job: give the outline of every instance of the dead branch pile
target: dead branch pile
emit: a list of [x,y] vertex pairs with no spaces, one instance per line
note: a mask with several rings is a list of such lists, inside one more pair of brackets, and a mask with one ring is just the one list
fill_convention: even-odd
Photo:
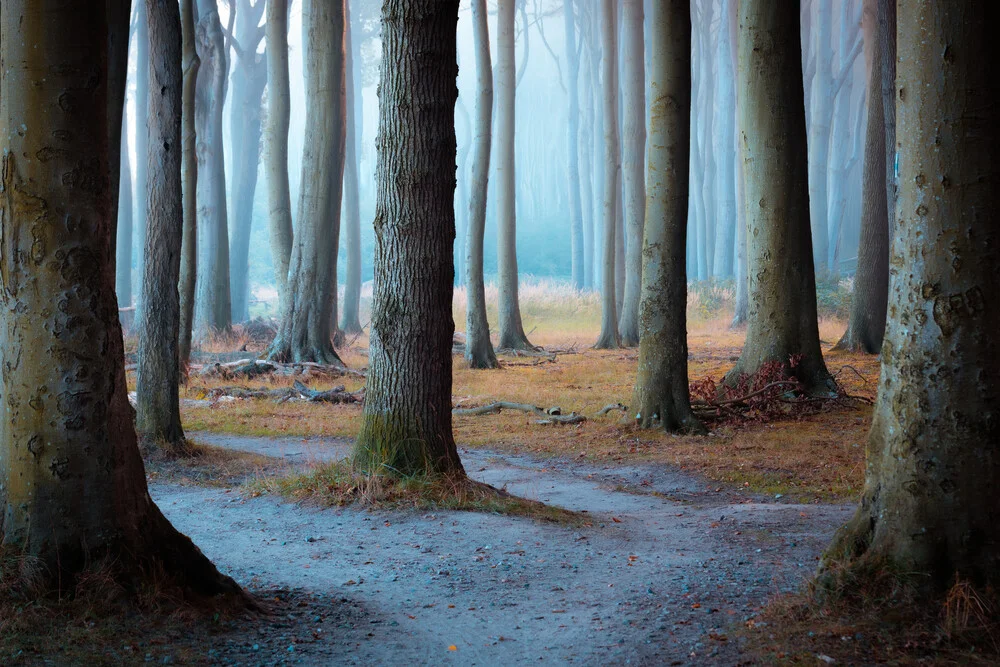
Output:
[[336,365],[327,365],[310,362],[280,363],[265,360],[244,359],[233,362],[208,364],[201,366],[192,366],[192,373],[204,378],[216,378],[228,380],[243,379],[253,379],[264,376],[297,377],[316,379],[326,379],[347,376],[366,377],[364,372]]
[[310,389],[300,382],[296,380],[292,388],[270,388],[264,387],[254,388],[238,386],[227,386],[213,388],[205,392],[205,397],[215,402],[225,397],[237,399],[270,399],[280,403],[288,401],[303,401],[336,404],[353,404],[362,402],[364,398],[364,388],[356,392],[348,392],[342,384],[324,392]]

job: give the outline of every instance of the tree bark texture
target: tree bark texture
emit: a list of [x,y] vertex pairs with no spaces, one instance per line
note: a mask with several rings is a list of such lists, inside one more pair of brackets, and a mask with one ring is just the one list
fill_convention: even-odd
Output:
[[181,170],[183,207],[183,226],[179,282],[180,310],[178,351],[180,367],[183,375],[190,360],[197,279],[197,142],[195,116],[196,88],[200,63],[196,48],[194,0],[180,0],[180,11],[182,42],[182,73],[183,77],[182,100],[182,165]]
[[345,3],[345,27],[346,123],[346,138],[344,176],[344,204],[343,208],[346,252],[345,294],[340,316],[340,328],[347,334],[357,334],[362,332],[360,317],[360,300],[362,275],[361,231],[359,181],[358,130],[357,97],[361,95],[361,87],[355,82],[354,67],[354,48],[349,3]]
[[883,46],[881,61],[881,79],[885,137],[886,191],[890,238],[894,238],[897,215],[898,181],[896,174],[897,161],[896,124],[896,83],[897,29],[896,4],[895,0],[879,0],[878,29],[878,38]]
[[375,273],[370,362],[363,420],[355,451],[355,463],[371,473],[407,476],[426,473],[464,474],[453,438],[451,408],[454,268],[453,264],[456,145],[454,117],[456,97],[458,0],[385,0],[382,11],[382,62],[398,66],[381,68],[377,179]]
[[579,55],[576,44],[574,0],[563,0],[563,10],[569,104],[567,130],[569,194],[570,208],[571,266],[572,283],[576,289],[583,289],[585,284],[583,225],[580,186],[579,149],[580,124],[579,85]]
[[604,146],[604,175],[602,303],[602,323],[601,332],[595,347],[599,349],[614,349],[620,346],[616,305],[615,254],[618,208],[618,186],[621,167],[619,139],[617,58],[617,9],[613,0],[601,0],[600,26],[603,57],[601,61],[603,104]]

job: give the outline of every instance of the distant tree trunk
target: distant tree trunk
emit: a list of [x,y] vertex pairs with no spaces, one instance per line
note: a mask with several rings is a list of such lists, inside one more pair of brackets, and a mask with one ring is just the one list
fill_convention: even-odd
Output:
[[268,72],[268,105],[265,135],[266,144],[265,161],[268,189],[268,218],[271,252],[279,298],[278,312],[283,313],[287,304],[287,284],[293,236],[288,170],[288,139],[290,120],[290,104],[288,50],[288,0],[267,0],[265,29],[268,47],[266,51]]
[[896,157],[897,153],[896,138],[896,61],[897,49],[896,45],[897,33],[896,3],[892,0],[879,0],[878,37],[883,46],[881,61],[881,90],[884,120],[886,161],[886,185],[887,207],[890,237],[890,252],[892,240],[895,236],[898,190],[898,180],[896,176]]
[[[130,592],[145,580],[166,578],[195,593],[239,592],[234,581],[221,575],[193,544],[170,525],[149,497],[127,397],[122,336],[117,314],[113,248],[117,211],[120,122],[124,93],[129,8],[127,2],[50,4],[23,0],[5,0],[0,18],[0,58],[5,63],[0,78],[0,140],[3,186],[0,196],[3,247],[0,257],[3,285],[0,296],[5,315],[0,324],[0,362],[6,370],[0,381],[6,416],[0,423],[0,539],[5,548],[35,560],[33,584],[52,591],[72,591],[81,572],[107,561],[113,578]],[[91,86],[80,86],[80,72],[92,73]]]
[[267,80],[266,54],[258,54],[257,49],[266,29],[259,24],[264,12],[265,0],[256,0],[255,5],[248,0],[242,0],[237,10],[235,2],[230,7],[236,14],[234,47],[236,58],[231,77],[230,127],[234,170],[230,195],[230,209],[233,217],[230,244],[230,283],[233,321],[245,321],[249,319],[249,251],[261,148],[262,100]]
[[[137,282],[132,288],[132,293],[139,296],[141,292],[142,267],[144,263],[144,259],[147,201],[147,158],[148,152],[146,124],[148,118],[149,62],[148,27],[145,1],[140,0],[136,2],[136,25],[134,35],[136,45],[135,140],[135,147],[136,162],[135,167],[133,237],[137,270],[133,272],[133,279]],[[141,310],[142,304],[137,302],[136,307]]]
[[651,22],[653,49],[651,68],[651,102],[647,210],[643,247],[641,329],[637,378],[633,400],[637,422],[645,429],[658,422],[666,431],[702,433],[706,431],[691,410],[687,369],[686,297],[687,293],[685,258],[689,188],[688,177],[690,141],[691,85],[691,28],[689,0],[662,0],[654,4]]
[[882,95],[882,53],[885,47],[877,36],[877,0],[865,0],[864,17],[865,44],[870,45],[869,64],[868,102],[862,204],[861,237],[858,252],[858,265],[848,327],[837,347],[874,354],[881,350],[886,320],[889,278],[889,224],[886,191],[886,173],[885,126]]
[[712,26],[715,20],[714,3],[710,2],[704,5],[698,52],[700,75],[700,84],[703,88],[702,111],[697,120],[699,152],[701,163],[701,175],[695,195],[700,198],[701,210],[700,218],[702,242],[700,246],[705,279],[710,279],[718,275],[713,262],[716,230],[715,201],[715,175],[717,162],[712,141],[716,114],[715,87],[712,59]]
[[729,327],[734,328],[744,327],[747,323],[749,304],[749,285],[747,243],[747,223],[746,216],[747,204],[745,194],[745,177],[741,151],[737,150],[736,160],[737,210],[736,286],[735,293],[734,318]]
[[120,165],[120,179],[118,205],[118,217],[116,231],[116,291],[119,307],[124,308],[132,305],[132,284],[133,216],[132,172],[128,139],[128,125],[124,110],[127,105],[123,105],[123,116],[121,136]]
[[497,7],[497,63],[496,67],[497,109],[497,158],[496,162],[497,194],[497,238],[499,305],[499,348],[515,350],[534,349],[523,330],[518,297],[518,274],[516,250],[516,236],[515,141],[515,51],[514,47],[515,17],[515,0],[499,0]]
[[[615,274],[615,311],[619,316],[623,311],[625,284],[625,217],[623,195],[623,182],[621,166],[621,145],[619,144],[618,154],[619,158],[619,163],[615,194],[616,201],[615,216],[615,262],[614,266]],[[621,116],[621,106],[619,102],[619,121],[618,134],[619,140],[622,135]]]
[[580,125],[580,111],[578,87],[580,63],[576,43],[574,0],[564,0],[563,7],[567,71],[569,105],[567,131],[569,192],[570,198],[571,254],[571,272],[573,285],[577,289],[583,289],[585,285],[584,239],[583,234],[582,206],[580,189],[579,147]]
[[178,4],[172,0],[146,0],[150,50],[150,91],[148,124],[150,152],[148,158],[147,232],[142,286],[144,307],[138,317],[138,343],[136,426],[139,436],[150,443],[177,452],[186,446],[180,418],[178,385],[180,373],[178,350],[179,322],[180,311],[178,286],[183,223],[181,167],[182,56],[181,27]]
[[851,568],[888,561],[913,576],[926,595],[941,594],[959,580],[996,590],[1000,545],[996,537],[996,520],[1000,513],[1000,461],[995,452],[1000,436],[1000,351],[995,333],[1000,330],[998,210],[1000,206],[999,116],[995,102],[1000,92],[997,70],[983,65],[1000,59],[994,29],[1000,17],[996,3],[918,1],[898,4],[897,114],[899,145],[900,221],[892,249],[892,266],[903,267],[892,274],[881,378],[867,450],[866,486],[856,516],[838,532],[824,559],[824,567]]
[[831,43],[833,26],[832,15],[833,2],[818,1],[814,3],[815,14],[810,23],[816,61],[815,77],[812,84],[808,110],[811,117],[809,126],[808,147],[809,208],[811,227],[814,268],[824,271],[828,252],[828,177],[830,142],[834,107],[832,95],[834,80],[831,69],[833,53]]
[[740,138],[744,161],[748,227],[749,304],[747,337],[740,359],[724,380],[734,384],[742,374],[752,375],[768,362],[781,363],[788,375],[794,375],[811,392],[829,392],[833,386],[820,350],[817,319],[815,281],[810,240],[804,101],[801,64],[798,2],[791,0],[741,0],[739,36]]
[[181,0],[180,9],[182,40],[182,59],[183,77],[182,100],[182,166],[181,170],[182,188],[183,228],[180,263],[179,294],[180,302],[179,337],[179,361],[182,375],[190,361],[197,276],[197,145],[195,118],[196,89],[200,60],[196,52],[195,19],[194,0]]
[[[596,283],[595,276],[595,205],[593,187],[594,158],[593,153],[594,121],[594,78],[592,69],[584,62],[583,73],[583,97],[584,101],[579,140],[580,170],[582,174],[580,184],[583,230],[584,278],[584,289],[589,290],[593,289]],[[583,30],[581,30],[581,41],[583,41]]]
[[619,148],[617,57],[617,13],[614,0],[601,0],[601,16],[600,21],[603,55],[602,70],[604,134],[605,139],[604,154],[604,201],[603,220],[604,228],[603,251],[602,322],[601,332],[595,347],[599,349],[614,349],[620,347],[616,301],[615,270],[615,254],[618,201],[618,180],[621,167]]
[[343,208],[346,252],[345,293],[339,328],[346,334],[358,334],[362,332],[360,317],[360,299],[362,276],[361,229],[360,214],[358,138],[358,119],[356,98],[361,95],[361,86],[355,82],[354,69],[354,49],[349,2],[345,2],[345,52],[346,100],[346,134],[344,184],[344,204]]
[[472,142],[472,122],[465,104],[460,95],[456,105],[456,132],[459,125],[462,129],[461,136],[465,139],[458,142],[457,186],[455,200],[456,228],[456,247],[455,258],[456,286],[464,286],[466,273],[465,260],[465,251],[468,244],[469,190],[468,183],[469,177],[468,158]]
[[456,158],[454,108],[456,97],[458,0],[385,0],[382,12],[382,61],[397,66],[380,68],[380,92],[378,187],[375,221],[375,274],[370,363],[363,420],[354,455],[355,462],[369,472],[405,476],[424,473],[465,475],[452,434],[452,385],[454,194],[454,169]]
[[279,361],[309,361],[328,364],[343,364],[333,347],[332,337],[337,261],[336,251],[339,234],[345,151],[346,125],[344,17],[344,1],[306,0],[303,5],[303,22],[307,33],[305,58],[307,111],[299,209],[289,267],[286,302],[278,333],[269,350],[269,357]]
[[600,77],[602,54],[600,16],[601,12],[600,3],[587,3],[590,19],[587,31],[588,37],[588,52],[590,60],[589,70],[593,77],[592,98],[592,108],[594,112],[594,124],[592,140],[593,169],[592,178],[593,185],[594,247],[594,267],[593,282],[595,289],[600,285],[603,291],[604,263],[603,240],[604,232],[603,215],[606,196],[604,191],[605,175],[604,147],[605,143],[604,95]]
[[713,152],[717,155],[718,173],[716,180],[716,201],[715,240],[713,266],[716,277],[729,278],[734,276],[734,256],[737,231],[735,160],[735,124],[736,116],[735,93],[735,71],[732,54],[735,35],[730,33],[731,17],[736,13],[738,2],[734,0],[723,0],[721,6],[717,58],[718,65],[716,99],[715,105],[718,111]]

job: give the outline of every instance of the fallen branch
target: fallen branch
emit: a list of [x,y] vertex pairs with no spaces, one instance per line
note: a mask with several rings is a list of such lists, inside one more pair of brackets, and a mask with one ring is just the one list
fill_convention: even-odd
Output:
[[533,405],[499,401],[487,405],[474,408],[453,408],[453,416],[480,416],[490,414],[499,414],[503,409],[519,411],[535,415],[543,418],[535,423],[542,424],[577,424],[586,421],[586,417],[573,412],[568,415],[562,415],[561,408],[553,407],[546,410]]
[[364,389],[360,390],[357,394],[346,391],[345,386],[338,386],[326,391],[321,391],[311,390],[300,382],[296,381],[293,386],[295,391],[311,402],[321,402],[335,404],[345,404],[358,403],[362,401]]
[[602,416],[607,414],[612,411],[619,410],[624,413],[628,411],[628,407],[623,404],[619,403],[609,404],[605,406],[600,410],[597,413],[598,416]]

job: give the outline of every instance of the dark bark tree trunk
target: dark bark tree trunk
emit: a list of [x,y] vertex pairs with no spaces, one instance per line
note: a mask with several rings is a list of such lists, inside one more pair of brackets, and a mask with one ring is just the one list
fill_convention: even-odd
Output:
[[123,114],[120,157],[120,178],[116,235],[116,292],[120,308],[132,306],[132,285],[133,211],[132,174],[126,118]]
[[809,220],[809,198],[807,178],[805,117],[800,44],[798,3],[790,0],[741,0],[739,35],[740,140],[745,172],[745,201],[748,223],[749,303],[747,337],[740,359],[724,380],[734,384],[742,374],[752,375],[768,362],[778,362],[811,392],[828,392],[834,388],[822,356],[818,332],[815,279]]
[[[0,58],[5,63],[0,79],[0,132],[3,160],[3,187],[0,193],[2,306],[7,315],[0,324],[0,361],[5,369],[0,384],[7,414],[0,424],[0,535],[3,546],[32,558],[40,565],[44,584],[55,590],[71,590],[79,574],[96,563],[110,562],[115,577],[130,590],[162,573],[196,593],[239,592],[235,582],[219,573],[191,542],[172,527],[149,497],[127,396],[122,337],[115,294],[114,249],[121,108],[123,101],[129,2],[75,3],[57,6],[33,1],[9,0],[0,14]],[[88,86],[81,86],[80,71],[93,73]]]
[[465,356],[471,367],[479,369],[496,368],[498,364],[491,340],[486,308],[483,266],[484,244],[492,128],[493,86],[490,46],[486,0],[472,0],[473,37],[476,53],[477,91],[474,150],[471,179],[472,185],[469,206],[469,226],[467,238],[467,311]]
[[897,151],[896,138],[896,61],[897,49],[896,45],[897,35],[896,2],[892,0],[879,0],[878,27],[878,38],[883,47],[881,62],[881,87],[885,134],[886,195],[890,237],[890,251],[896,225],[898,189],[898,181],[896,175],[896,155]]
[[178,287],[183,219],[181,170],[182,54],[181,27],[178,4],[172,0],[146,0],[150,53],[150,90],[148,126],[150,151],[148,158],[147,228],[141,299],[144,304],[138,319],[137,406],[136,426],[139,436],[153,444],[177,452],[186,446],[180,418],[178,385],[180,374],[178,349],[180,309]]
[[452,381],[454,200],[456,149],[454,110],[456,99],[458,0],[385,0],[382,13],[382,62],[397,65],[381,68],[376,217],[375,276],[370,362],[363,420],[354,455],[355,462],[370,473],[408,476],[421,473],[464,474],[452,434],[451,397]]
[[[138,296],[141,292],[142,267],[144,263],[143,255],[145,247],[147,180],[147,159],[148,151],[146,123],[148,117],[149,63],[148,28],[145,3],[139,0],[136,7],[136,25],[134,37],[136,44],[136,75],[135,110],[136,118],[135,148],[136,162],[135,166],[133,234],[134,252],[136,260],[133,278],[136,282],[132,288],[132,293]],[[135,305],[141,310],[141,302]]]
[[290,102],[288,52],[288,0],[268,0],[265,28],[268,47],[266,51],[268,72],[268,105],[265,136],[266,145],[265,160],[268,189],[268,220],[272,259],[279,298],[278,313],[284,313],[287,302],[287,283],[293,236],[288,170],[288,140],[290,120]]
[[358,334],[362,332],[360,317],[360,300],[362,276],[361,229],[360,212],[358,139],[359,119],[357,99],[361,94],[361,87],[355,80],[354,64],[356,55],[349,8],[349,3],[345,3],[345,47],[346,101],[346,138],[344,182],[344,204],[343,208],[346,252],[345,293],[339,328],[346,334]]
[[195,124],[195,110],[196,88],[200,61],[196,49],[194,0],[181,0],[180,9],[182,40],[182,67],[183,77],[182,100],[182,165],[181,169],[183,221],[179,285],[180,309],[178,353],[181,373],[185,374],[190,358],[196,290],[197,268],[197,143]]
[[328,364],[342,364],[332,342],[337,259],[336,252],[339,234],[345,150],[346,120],[344,30],[344,1],[306,0],[303,6],[303,19],[306,32],[306,93],[308,102],[299,209],[289,267],[286,302],[278,332],[268,355],[278,361],[309,361]]
[[653,45],[651,68],[651,98],[647,214],[642,252],[642,289],[638,370],[633,401],[637,421],[644,429],[658,424],[668,431],[703,433],[705,429],[691,411],[687,369],[688,362],[686,320],[687,285],[685,259],[688,203],[691,95],[691,25],[689,0],[663,0],[654,4],[650,25]]
[[570,198],[571,276],[575,289],[583,289],[585,285],[583,226],[580,187],[579,148],[580,122],[580,111],[578,85],[579,81],[579,56],[576,43],[574,0],[564,0],[563,6],[569,106],[568,115],[568,185]]
[[986,66],[1000,58],[994,30],[1000,15],[997,4],[921,1],[898,4],[898,72],[896,97],[899,146],[899,218],[892,250],[892,273],[881,377],[867,452],[866,488],[856,516],[837,534],[823,561],[825,569],[888,561],[917,576],[926,594],[940,593],[960,579],[995,588],[1000,570],[1000,547],[995,530],[1000,511],[1000,461],[995,450],[1000,438],[1000,351],[995,333],[1000,329],[998,211],[1000,207],[1000,173],[997,99],[1000,94],[1000,81],[995,68]]

